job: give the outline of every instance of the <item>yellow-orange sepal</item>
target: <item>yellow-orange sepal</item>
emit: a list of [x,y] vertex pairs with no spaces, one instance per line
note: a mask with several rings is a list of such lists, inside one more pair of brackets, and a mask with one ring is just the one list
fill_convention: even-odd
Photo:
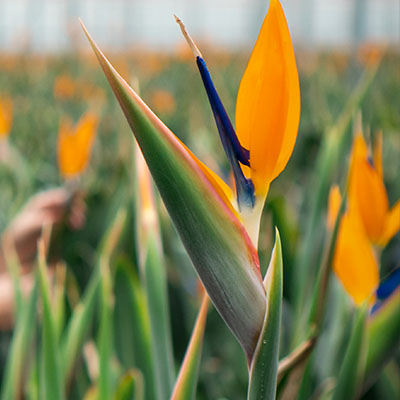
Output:
[[88,112],[82,116],[76,127],[73,127],[70,120],[65,119],[60,122],[58,141],[58,162],[60,173],[63,177],[67,179],[75,177],[83,172],[89,160],[92,146],[97,131],[98,119],[97,115],[91,112]]
[[369,157],[368,148],[362,135],[358,134],[354,139],[349,180],[349,208],[351,213],[358,213],[362,222],[366,233],[370,241],[380,246],[384,247],[391,238],[400,228],[400,204],[399,201],[391,211],[389,208],[389,203],[387,193],[383,182],[382,161],[382,148],[381,139],[378,138],[377,144],[374,150],[374,158]]
[[286,20],[281,6],[278,0],[271,0],[269,8],[239,88],[236,107],[236,131],[242,146],[250,151],[251,178],[254,184],[256,196],[265,196],[268,190],[270,182],[280,174],[286,165],[291,154],[296,140],[300,114],[300,95],[298,75],[293,48]]
[[340,280],[347,293],[351,296],[354,302],[358,306],[371,297],[379,282],[379,275],[378,264],[371,245],[365,232],[361,222],[356,215],[348,213],[341,219],[333,262],[333,269]]

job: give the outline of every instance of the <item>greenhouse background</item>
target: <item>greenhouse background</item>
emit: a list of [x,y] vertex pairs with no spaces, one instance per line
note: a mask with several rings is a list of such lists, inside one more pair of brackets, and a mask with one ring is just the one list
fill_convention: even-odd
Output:
[[[80,34],[76,16],[80,16],[101,45],[117,49],[140,45],[168,51],[182,39],[175,25],[172,13],[179,15],[190,28],[193,35],[233,49],[249,46],[253,41],[269,3],[262,0],[151,0],[142,1],[138,0],[0,0],[0,50],[13,51],[56,52],[68,50],[85,44]],[[393,0],[284,0],[283,4],[291,31],[295,43],[304,47],[325,46],[335,47],[342,46],[348,47],[363,41],[374,41],[382,43],[395,44],[400,42],[400,1]]]

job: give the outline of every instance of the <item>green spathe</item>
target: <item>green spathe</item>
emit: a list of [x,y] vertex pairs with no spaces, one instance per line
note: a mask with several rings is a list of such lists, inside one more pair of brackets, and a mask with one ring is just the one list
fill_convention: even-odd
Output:
[[168,211],[188,253],[213,303],[242,346],[250,363],[264,321],[265,307],[265,294],[259,270],[257,253],[241,223],[217,193],[204,174],[185,148],[168,129],[151,111],[113,68],[86,32],[93,49],[131,127]]

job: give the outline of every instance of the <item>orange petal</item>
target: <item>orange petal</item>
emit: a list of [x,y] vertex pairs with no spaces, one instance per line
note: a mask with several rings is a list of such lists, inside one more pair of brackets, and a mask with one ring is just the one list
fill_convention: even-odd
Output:
[[283,10],[278,0],[271,0],[270,6],[240,85],[236,107],[236,131],[242,146],[250,150],[250,161],[256,194],[263,195],[269,184],[285,167],[292,152],[296,139],[300,115],[300,95],[297,68],[290,36]]
[[378,243],[384,231],[385,221],[389,206],[386,190],[383,182],[382,177],[374,166],[369,160],[367,147],[363,137],[360,135],[355,138],[353,150],[349,181],[349,206],[350,212],[359,214],[369,238],[372,242]]
[[385,246],[391,239],[400,229],[400,200],[398,200],[391,210],[387,214],[385,222],[385,227],[381,239],[379,243],[381,246]]
[[60,173],[66,178],[71,178],[82,172],[87,165],[90,155],[92,144],[96,133],[98,118],[94,113],[87,112],[80,120],[74,132],[72,131],[70,122],[63,120],[60,124],[58,147],[58,158]]
[[379,276],[378,265],[373,252],[372,248],[360,222],[356,216],[347,214],[343,218],[340,225],[333,263],[333,269],[347,292],[352,298],[356,305],[360,305],[372,295],[379,282]]
[[339,187],[337,185],[333,185],[330,190],[328,204],[328,208],[327,225],[329,230],[333,230],[340,206],[341,202],[341,196]]

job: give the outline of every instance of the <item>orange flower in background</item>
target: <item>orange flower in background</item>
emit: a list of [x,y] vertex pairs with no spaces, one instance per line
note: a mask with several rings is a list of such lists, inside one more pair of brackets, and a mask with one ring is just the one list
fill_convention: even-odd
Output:
[[60,124],[58,142],[58,163],[60,172],[63,177],[67,179],[74,178],[83,172],[89,160],[92,146],[97,130],[98,120],[98,116],[91,112],[88,112],[83,115],[75,127],[73,127],[71,121],[67,119],[61,120]]
[[[379,272],[378,263],[374,254],[372,246],[366,234],[362,223],[359,218],[358,214],[347,211],[340,222],[333,262],[333,269],[346,291],[352,298],[356,305],[360,305],[366,300],[371,297],[379,282]],[[341,196],[338,186],[333,186],[329,194],[328,217],[327,224],[329,229],[332,230],[337,216],[341,201]]]
[[347,292],[352,298],[356,305],[360,305],[366,300],[373,296],[373,292],[377,287],[379,283],[379,269],[377,260],[374,254],[373,249],[357,216],[349,213],[342,218],[339,230],[334,259],[333,264],[335,272]]
[[357,50],[357,57],[359,62],[363,65],[367,67],[372,67],[378,64],[383,56],[384,50],[383,46],[376,43],[370,42],[362,43]]
[[349,198],[349,209],[351,213],[358,213],[362,222],[367,235],[371,242],[380,246],[384,247],[388,242],[400,229],[400,200],[390,209],[386,190],[383,179],[382,162],[382,139],[380,134],[374,147],[374,154],[373,158],[369,156],[369,152],[364,139],[359,133],[354,140],[350,170],[348,198]]
[[156,111],[165,114],[171,114],[175,111],[176,107],[176,104],[174,99],[170,92],[166,90],[157,90],[153,92],[151,96],[150,101],[152,105]]
[[12,121],[13,117],[13,104],[11,98],[7,97],[2,97],[4,98],[0,98],[0,138],[8,136],[11,130]]
[[54,97],[60,99],[70,99],[75,95],[76,89],[76,84],[72,78],[68,75],[59,75],[55,80],[53,88]]
[[[352,151],[348,183],[348,209],[340,223],[333,264],[333,269],[348,293],[353,299],[356,305],[359,305],[372,296],[379,283],[379,267],[374,251],[373,244],[384,247],[400,228],[400,201],[390,210],[386,191],[383,181],[382,158],[382,137],[380,133],[375,144],[373,158],[369,157],[367,145],[361,133],[355,137]],[[328,218],[328,228],[332,229],[340,206],[341,198],[338,186],[333,186],[329,195]]]

